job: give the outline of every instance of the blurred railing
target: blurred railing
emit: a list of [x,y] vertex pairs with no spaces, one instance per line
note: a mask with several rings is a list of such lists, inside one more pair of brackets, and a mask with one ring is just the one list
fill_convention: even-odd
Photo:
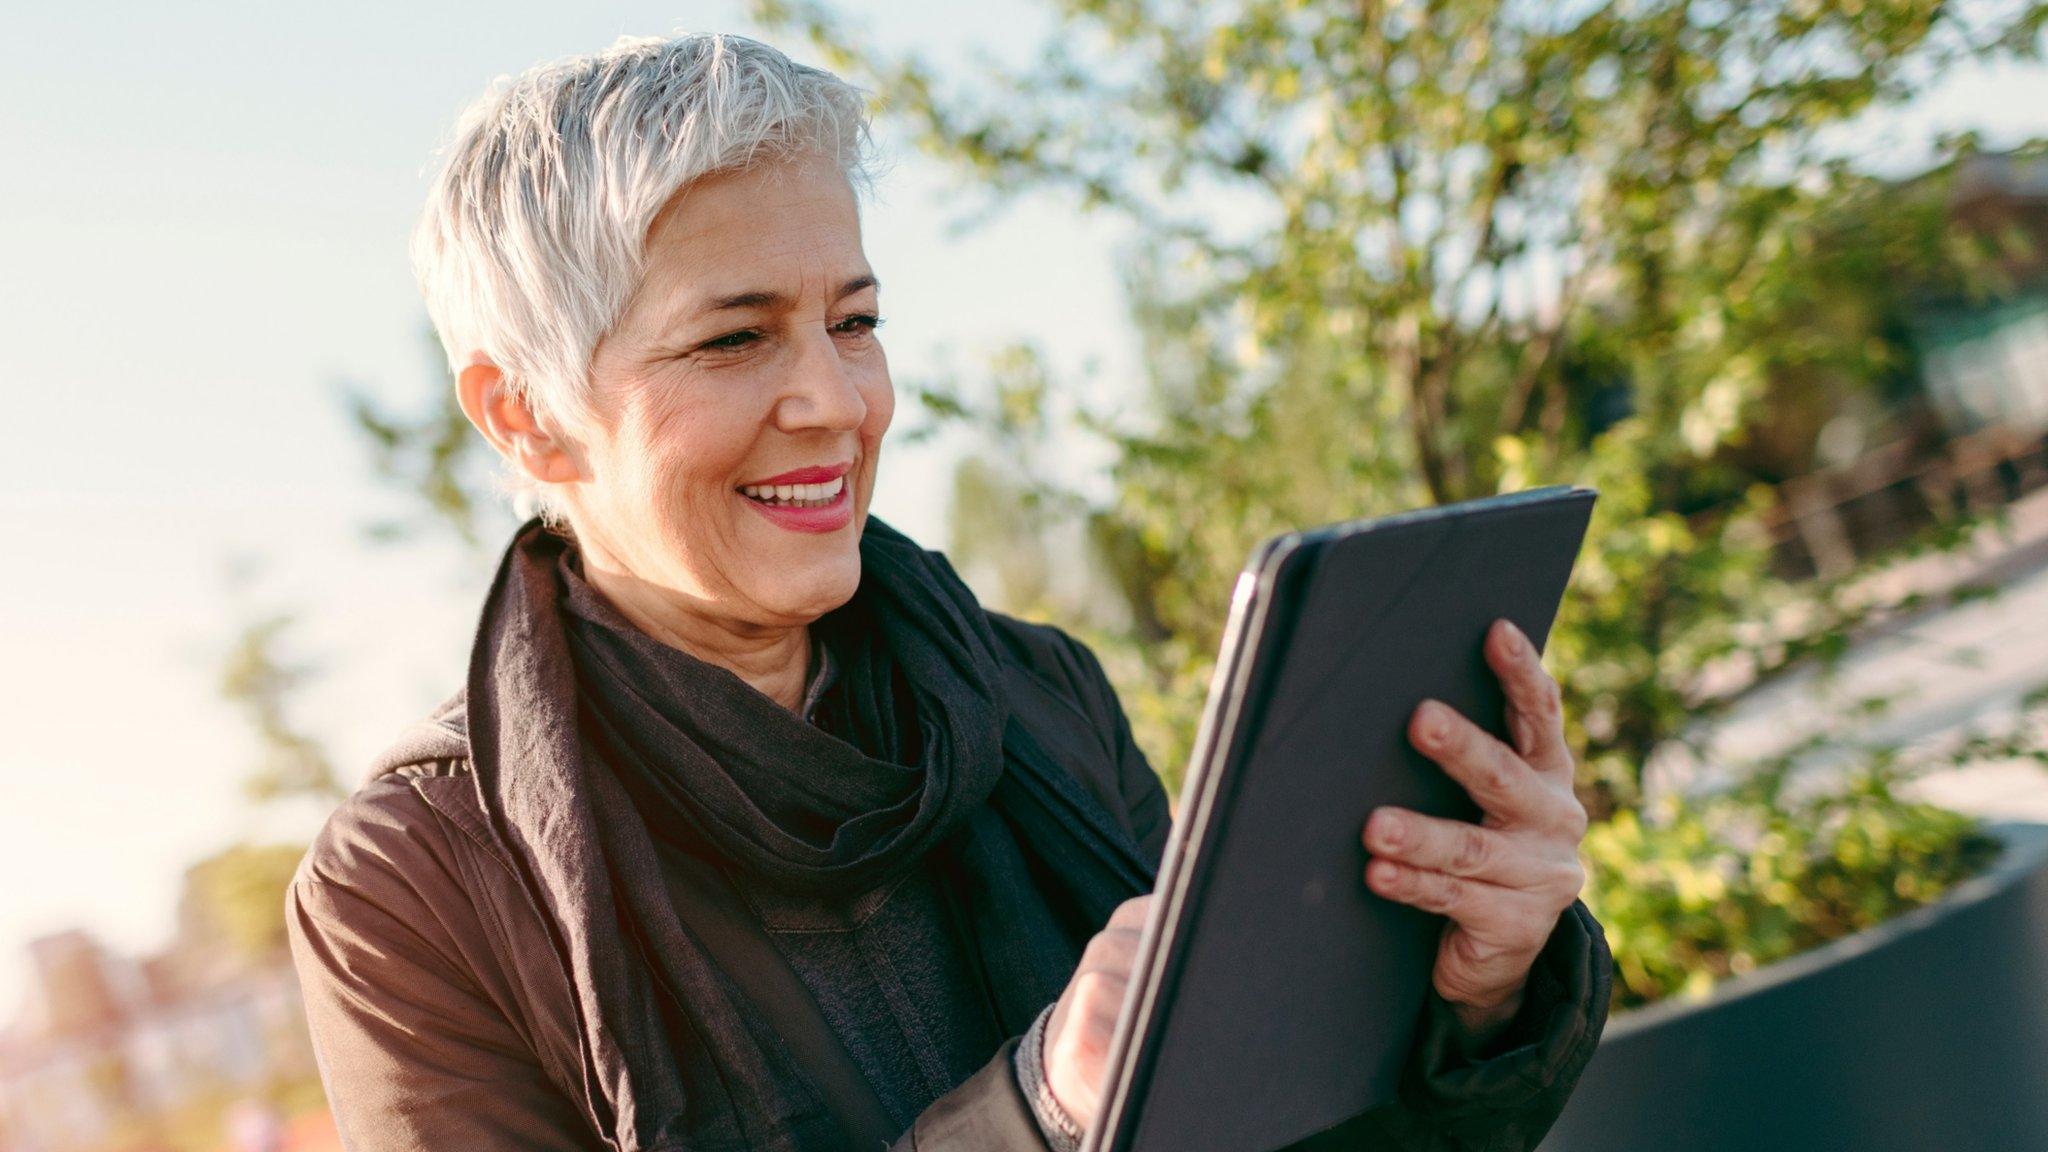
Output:
[[1821,470],[1780,485],[1781,502],[1768,521],[1779,551],[1779,567],[1789,575],[1841,576],[1853,571],[1860,561],[1907,543],[1930,527],[1993,511],[2048,486],[2048,436],[2034,438],[2006,428],[1993,428],[1946,442],[1932,449],[1905,439],[1878,449],[1845,466]]

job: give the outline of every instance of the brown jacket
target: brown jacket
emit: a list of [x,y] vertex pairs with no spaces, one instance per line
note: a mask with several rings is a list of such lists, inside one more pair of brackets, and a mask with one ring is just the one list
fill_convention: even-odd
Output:
[[[609,1148],[589,1109],[596,1080],[617,1070],[586,1067],[567,972],[540,911],[515,879],[510,854],[486,820],[468,760],[460,696],[408,732],[374,767],[367,782],[331,815],[288,888],[287,924],[323,1078],[344,1145],[352,1151]],[[1303,1145],[1434,1152],[1516,1152],[1534,1148],[1564,1104],[1604,1025],[1611,966],[1600,928],[1580,904],[1563,917],[1533,976],[1523,1012],[1492,1053],[1459,1052],[1446,1008],[1433,996],[1399,1102]],[[1117,699],[1092,654],[1061,631],[990,614],[1008,654],[1006,687],[1012,711],[1157,861],[1171,820],[1162,787],[1135,745]],[[1045,1143],[1012,1074],[1012,1040],[978,1073],[930,1106],[894,1146],[895,1151],[1042,1150]]]

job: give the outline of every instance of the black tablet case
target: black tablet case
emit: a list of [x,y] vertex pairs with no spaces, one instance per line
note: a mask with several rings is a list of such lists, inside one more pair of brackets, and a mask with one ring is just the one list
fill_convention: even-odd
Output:
[[1479,814],[1463,790],[1408,744],[1407,719],[1423,698],[1441,699],[1500,735],[1504,700],[1481,647],[1491,621],[1505,616],[1542,647],[1584,534],[1594,497],[1590,490],[1553,487],[1277,538],[1256,553],[1240,581],[1225,642],[1127,1004],[1111,1054],[1110,1088],[1085,1148],[1098,1152],[1259,1152],[1283,1147],[1391,1100],[1414,1038],[1443,919],[1375,896],[1363,884],[1362,826],[1371,809],[1386,804],[1472,820]]

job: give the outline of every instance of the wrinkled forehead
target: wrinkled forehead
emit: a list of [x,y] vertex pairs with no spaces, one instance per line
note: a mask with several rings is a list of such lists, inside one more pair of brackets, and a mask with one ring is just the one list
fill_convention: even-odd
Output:
[[744,309],[828,305],[851,292],[874,286],[874,276],[864,251],[857,198],[846,176],[828,160],[766,164],[700,178],[676,192],[648,230],[637,305],[657,305],[668,319],[682,319]]

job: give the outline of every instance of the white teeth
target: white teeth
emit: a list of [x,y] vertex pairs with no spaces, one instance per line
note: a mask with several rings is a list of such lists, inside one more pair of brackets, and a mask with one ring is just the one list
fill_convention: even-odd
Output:
[[826,504],[836,499],[845,489],[845,477],[840,477],[824,483],[788,485],[742,485],[739,490],[743,495],[760,501],[801,506]]

